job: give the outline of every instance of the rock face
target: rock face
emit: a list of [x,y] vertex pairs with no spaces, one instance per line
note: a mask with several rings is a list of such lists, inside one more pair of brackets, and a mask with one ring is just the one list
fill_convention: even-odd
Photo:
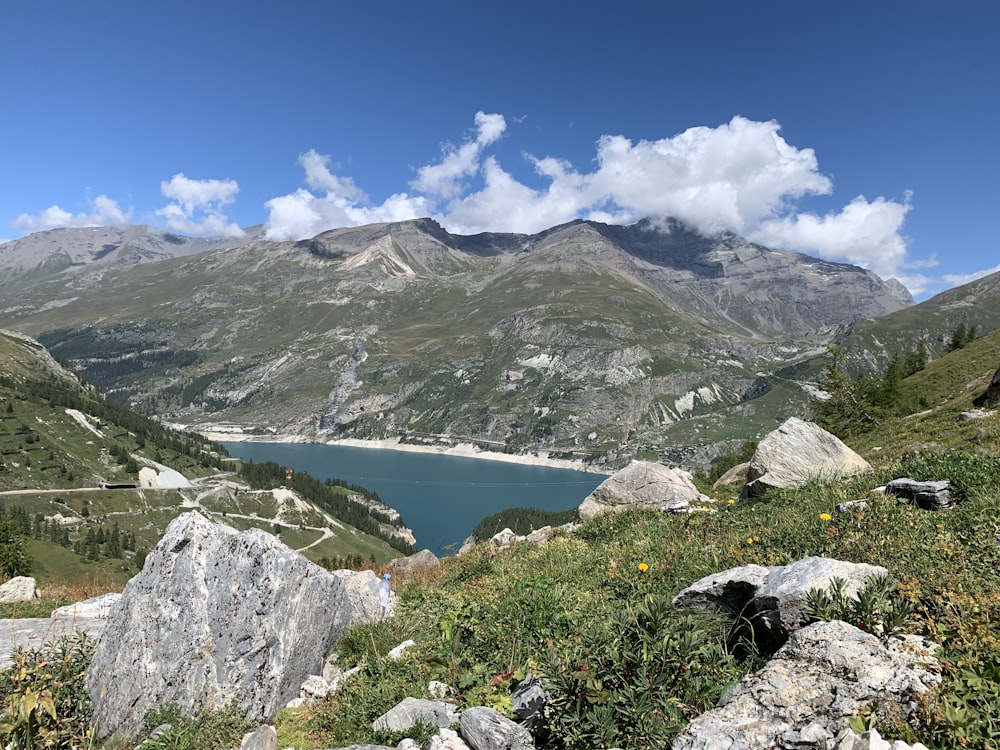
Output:
[[753,624],[757,644],[766,652],[772,652],[784,643],[789,634],[806,623],[808,619],[804,609],[805,597],[811,588],[827,589],[834,577],[847,580],[846,592],[853,597],[869,577],[888,574],[884,567],[811,556],[784,566],[765,567],[757,565],[742,566],[710,575],[695,582],[680,592],[673,601],[674,606],[682,609],[717,608],[736,614]]
[[1000,367],[994,374],[987,390],[973,401],[973,405],[980,408],[988,408],[1000,404]]
[[744,678],[725,695],[717,707],[694,719],[672,744],[673,750],[687,750],[825,747],[848,727],[848,719],[869,704],[889,698],[898,702],[906,713],[916,707],[915,699],[940,681],[933,653],[934,645],[914,636],[890,640],[888,647],[876,637],[841,621],[814,623],[795,632],[763,669]]
[[711,503],[710,499],[699,492],[686,472],[670,468],[656,462],[634,461],[629,465],[612,475],[594,490],[579,507],[579,516],[584,520],[608,513],[622,511],[634,508],[647,508],[666,511],[685,511],[692,502]]
[[186,714],[231,705],[250,720],[265,721],[295,696],[306,677],[321,672],[326,657],[344,631],[357,622],[374,619],[380,611],[376,577],[371,573],[335,577],[257,528],[240,533],[190,512],[174,520],[138,575],[128,583],[119,602],[111,611],[86,677],[86,689],[94,704],[94,719],[103,737],[116,732],[128,736],[141,727],[145,713],[153,707],[174,703]]
[[773,488],[783,488],[801,485],[813,478],[837,478],[871,471],[870,464],[838,439],[815,424],[791,416],[777,429],[767,435],[759,444],[751,460],[742,497],[758,497]]
[[35,579],[31,577],[21,576],[16,576],[3,583],[0,587],[0,603],[13,603],[33,600],[37,596]]

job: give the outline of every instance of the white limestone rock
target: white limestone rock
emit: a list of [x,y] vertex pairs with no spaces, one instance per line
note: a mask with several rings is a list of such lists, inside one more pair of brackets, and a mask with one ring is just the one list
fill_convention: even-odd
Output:
[[14,576],[0,586],[0,603],[14,603],[32,600],[37,597],[36,582],[34,578],[25,576]]
[[821,747],[839,740],[851,717],[869,704],[890,699],[896,700],[906,710],[916,706],[916,698],[924,694],[940,681],[936,662],[905,650],[888,648],[876,637],[841,621],[815,623],[795,631],[788,641],[762,669],[744,678],[723,697],[717,707],[695,718],[674,741],[672,750],[706,750],[725,747],[731,750],[752,750],[765,747],[782,748]]
[[655,462],[633,461],[627,466],[609,477],[588,496],[579,507],[578,511],[581,519],[586,520],[603,514],[622,511],[634,508],[647,508],[665,511],[686,511],[692,503],[711,503],[712,500],[698,491],[687,472],[671,468]]
[[751,460],[747,475],[747,481],[742,493],[742,497],[758,497],[769,489],[799,486],[814,478],[833,479],[872,471],[870,464],[837,438],[814,423],[804,421],[795,417],[791,417],[761,440]]
[[112,609],[86,675],[86,688],[94,705],[94,719],[103,737],[113,733],[129,736],[141,728],[144,715],[152,708],[173,703],[186,715],[233,705],[246,719],[265,722],[298,693],[307,676],[321,672],[327,655],[348,627],[377,618],[380,611],[376,577],[370,571],[349,576],[333,576],[258,528],[239,533],[194,513],[187,513],[174,520],[138,575],[129,581],[118,604]]

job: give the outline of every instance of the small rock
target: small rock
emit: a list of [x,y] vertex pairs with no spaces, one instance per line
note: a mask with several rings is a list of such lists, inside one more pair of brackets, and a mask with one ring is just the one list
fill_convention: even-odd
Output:
[[549,699],[539,679],[530,675],[520,682],[511,694],[512,709],[522,725],[533,733],[544,717],[544,711]]
[[412,639],[408,639],[392,649],[387,653],[387,657],[391,660],[399,660],[407,649],[416,645]]
[[418,724],[422,724],[443,727],[448,727],[458,719],[452,705],[443,701],[421,699],[408,697],[374,721],[372,726],[375,731],[406,731]]
[[960,421],[967,421],[986,418],[992,416],[995,412],[987,410],[973,410],[960,413],[958,419]]
[[462,737],[473,750],[534,750],[534,743],[531,735],[527,729],[507,718],[494,709],[487,707],[473,707],[462,712],[460,721]]
[[245,736],[239,750],[277,750],[277,736],[275,728],[269,725],[265,725],[260,727],[255,731]]
[[444,699],[452,693],[452,688],[446,683],[432,679],[428,684],[428,695],[434,699]]
[[16,576],[3,583],[0,587],[0,603],[13,603],[33,600],[37,597],[36,582],[34,578],[23,576]]
[[835,508],[838,513],[842,513],[854,510],[860,510],[858,511],[868,510],[870,506],[866,500],[862,499],[857,499],[859,500],[848,501],[836,504]]
[[905,498],[926,510],[939,510],[949,508],[953,506],[950,496],[950,480],[919,481],[906,477],[892,480],[885,486],[886,492]]
[[430,739],[426,746],[426,750],[469,750],[469,746],[464,742],[458,733],[449,728],[442,728],[439,733]]
[[392,564],[394,569],[395,574],[404,580],[408,580],[420,571],[434,569],[440,567],[440,559],[429,550],[424,549],[419,551],[412,555],[395,560]]

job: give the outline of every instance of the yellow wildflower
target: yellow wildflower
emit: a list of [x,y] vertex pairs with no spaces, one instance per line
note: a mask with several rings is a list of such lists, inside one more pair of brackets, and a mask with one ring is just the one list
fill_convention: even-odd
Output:
[[820,519],[824,521],[830,521],[832,518],[831,514],[825,512],[820,514]]
[[638,567],[639,571],[644,573],[648,570],[649,566],[647,563],[643,562],[638,565]]
[[728,505],[734,505],[736,501],[734,498],[731,498],[727,500]]
[[747,544],[750,545],[754,544],[757,540],[753,537],[748,537],[747,540]]

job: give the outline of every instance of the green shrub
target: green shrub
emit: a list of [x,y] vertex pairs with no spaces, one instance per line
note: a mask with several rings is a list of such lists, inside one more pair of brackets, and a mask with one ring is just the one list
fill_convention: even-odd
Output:
[[175,703],[150,712],[145,718],[146,727],[150,731],[166,725],[165,730],[153,737],[148,737],[138,746],[145,750],[224,750],[239,746],[244,735],[258,727],[254,724],[242,717],[233,708],[205,711],[192,718],[183,716]]
[[806,594],[805,611],[814,620],[828,621],[841,620],[884,639],[890,636],[907,632],[909,621],[914,609],[913,604],[895,594],[895,586],[886,575],[879,575],[868,578],[854,597],[847,594],[847,580],[837,577],[833,577],[827,590],[813,588]]
[[477,541],[486,541],[499,532],[508,527],[515,535],[525,535],[545,526],[560,526],[575,520],[577,516],[576,508],[560,511],[549,511],[532,508],[510,508],[483,518],[472,531],[473,538]]
[[566,641],[552,656],[545,685],[551,697],[547,712],[549,731],[568,747],[627,747],[639,750],[666,747],[691,718],[715,704],[727,687],[742,676],[742,667],[725,651],[723,631],[709,632],[702,621],[690,616],[679,616],[665,596],[648,595],[642,600],[613,611],[604,619],[590,620],[578,635]]
[[93,747],[93,731],[89,724],[91,705],[84,688],[84,676],[97,642],[81,631],[73,636],[63,637],[39,649],[14,649],[12,663],[0,676],[0,695],[4,712],[0,718],[0,742],[13,749]]

